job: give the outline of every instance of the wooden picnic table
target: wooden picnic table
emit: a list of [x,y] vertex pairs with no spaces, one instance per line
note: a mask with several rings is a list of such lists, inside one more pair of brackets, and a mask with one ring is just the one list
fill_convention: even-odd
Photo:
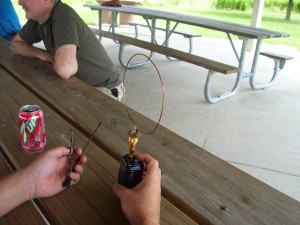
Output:
[[[75,133],[77,146],[83,146],[99,122],[103,123],[86,151],[88,162],[84,167],[84,173],[79,183],[53,197],[33,200],[43,218],[51,224],[128,224],[122,212],[117,198],[112,191],[112,186],[116,183],[120,157],[127,153],[127,133],[132,127],[124,105],[98,91],[94,88],[74,77],[68,80],[63,80],[56,75],[50,63],[36,59],[13,55],[6,40],[0,38],[0,104],[4,107],[0,116],[0,139],[1,153],[7,156],[3,159],[16,169],[26,166],[36,155],[25,153],[21,148],[17,124],[17,115],[20,107],[26,104],[38,104],[44,112],[45,117],[47,140],[47,150],[61,144],[61,134],[67,132],[71,127]],[[160,125],[152,135],[142,135],[139,141],[138,152],[148,153],[158,159],[162,172],[162,193],[161,224],[272,224],[297,224],[300,220],[300,203],[229,164]],[[132,116],[138,121],[142,121],[145,129],[155,126],[155,122],[129,108]],[[8,217],[16,213],[25,220],[26,215],[15,210],[0,219],[0,223]],[[9,172],[0,160],[1,175]]]
[[[265,29],[244,25],[206,18],[198,16],[188,15],[160,10],[156,10],[143,7],[122,5],[121,7],[111,7],[94,4],[85,4],[84,6],[89,7],[90,9],[98,11],[99,21],[99,30],[101,36],[102,28],[102,11],[112,11],[112,22],[109,31],[115,35],[116,20],[119,13],[132,14],[142,17],[146,22],[151,32],[151,44],[158,45],[156,39],[157,21],[160,20],[165,21],[165,40],[160,46],[167,47],[170,37],[175,31],[179,24],[183,24],[212,30],[225,33],[227,36],[230,45],[237,60],[237,74],[235,82],[232,89],[222,94],[215,96],[211,96],[211,78],[214,73],[220,71],[215,71],[210,66],[206,67],[209,71],[207,76],[207,80],[205,86],[204,93],[206,100],[210,103],[217,103],[234,95],[238,91],[241,82],[243,78],[249,78],[250,87],[254,89],[265,89],[270,87],[277,76],[277,72],[284,68],[279,68],[279,64],[284,65],[285,61],[290,58],[286,56],[275,62],[276,73],[274,71],[271,81],[264,84],[257,84],[255,81],[257,66],[259,58],[261,46],[263,39],[289,37],[289,34],[283,32]],[[245,71],[245,66],[247,46],[250,39],[256,39],[256,44],[255,51],[252,60],[250,72]],[[238,49],[232,38],[232,34],[242,40],[242,45],[240,51]],[[179,59],[188,62],[190,57],[198,57],[192,54],[185,54],[182,58],[180,54],[177,54]],[[119,58],[121,65],[125,65],[122,61],[123,47],[121,44],[122,49],[119,53]],[[154,47],[150,48],[146,45],[144,45],[146,49],[155,51]],[[137,64],[137,66],[143,65],[150,61],[145,61],[145,62]],[[113,38],[112,36],[103,33],[103,36]],[[198,63],[199,66],[203,67],[203,63]],[[134,45],[134,40],[129,43]],[[164,52],[168,57],[168,51]],[[269,56],[273,59],[277,57]],[[138,44],[139,48],[142,45]]]

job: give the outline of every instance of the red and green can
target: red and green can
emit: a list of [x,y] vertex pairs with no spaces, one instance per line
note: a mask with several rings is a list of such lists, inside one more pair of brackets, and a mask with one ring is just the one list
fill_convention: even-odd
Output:
[[21,144],[24,151],[32,153],[37,153],[43,151],[46,145],[46,139],[45,126],[43,112],[39,106],[37,105],[26,105],[22,107],[21,107],[18,115],[19,123],[19,128]]

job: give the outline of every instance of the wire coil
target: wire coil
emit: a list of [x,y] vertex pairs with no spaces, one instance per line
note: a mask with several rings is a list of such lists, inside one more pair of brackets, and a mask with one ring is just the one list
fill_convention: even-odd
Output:
[[[131,57],[127,63],[127,64],[124,71],[123,82],[124,88],[125,86],[125,82],[126,72],[128,68],[128,64],[129,65],[131,60],[135,57],[139,55],[139,56],[143,56],[147,58],[152,64],[155,68],[159,77],[161,83],[162,95],[162,99],[161,110],[160,115],[155,127],[151,130],[148,132],[142,130],[137,128],[137,130],[141,132],[142,133],[147,134],[151,134],[156,130],[160,123],[162,117],[164,106],[164,87],[162,78],[160,73],[157,67],[149,57],[144,54],[140,53],[137,53]],[[136,124],[135,120],[133,118],[130,114],[128,110],[127,104],[126,101],[125,91],[123,91],[124,95],[124,102],[126,109],[128,115],[130,119],[133,123],[135,127],[137,127]]]

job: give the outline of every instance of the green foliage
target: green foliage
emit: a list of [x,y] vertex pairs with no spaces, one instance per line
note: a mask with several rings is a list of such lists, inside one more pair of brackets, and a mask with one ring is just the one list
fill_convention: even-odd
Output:
[[213,0],[200,0],[202,1],[196,0],[142,0],[142,5],[145,6],[151,7],[152,6],[156,7],[159,6],[175,6],[192,7],[207,7],[211,5],[211,1]]
[[214,0],[213,3],[214,6],[218,9],[236,10],[246,11],[247,10],[252,7],[253,1],[254,0]]
[[296,3],[294,3],[294,11],[298,12],[299,14],[300,12],[300,1]]
[[[239,10],[244,11],[251,9],[253,6],[253,0],[214,0],[213,2],[213,6],[217,9],[235,10]],[[282,11],[286,11],[288,4],[288,0],[266,0],[264,6],[265,8],[270,10],[274,10],[278,9]],[[300,12],[300,1],[294,0],[293,3],[293,10],[296,12]]]

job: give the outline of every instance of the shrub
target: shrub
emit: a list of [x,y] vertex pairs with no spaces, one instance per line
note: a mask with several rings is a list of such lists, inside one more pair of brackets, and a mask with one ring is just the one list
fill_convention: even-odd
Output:
[[[213,2],[213,6],[218,9],[237,10],[239,10],[244,11],[252,8],[253,6],[253,0],[214,0]],[[283,11],[287,9],[288,4],[288,0],[266,0],[265,3],[264,7],[268,9],[278,9]],[[293,9],[296,12],[300,12],[300,1],[294,0],[293,3],[294,6]]]

